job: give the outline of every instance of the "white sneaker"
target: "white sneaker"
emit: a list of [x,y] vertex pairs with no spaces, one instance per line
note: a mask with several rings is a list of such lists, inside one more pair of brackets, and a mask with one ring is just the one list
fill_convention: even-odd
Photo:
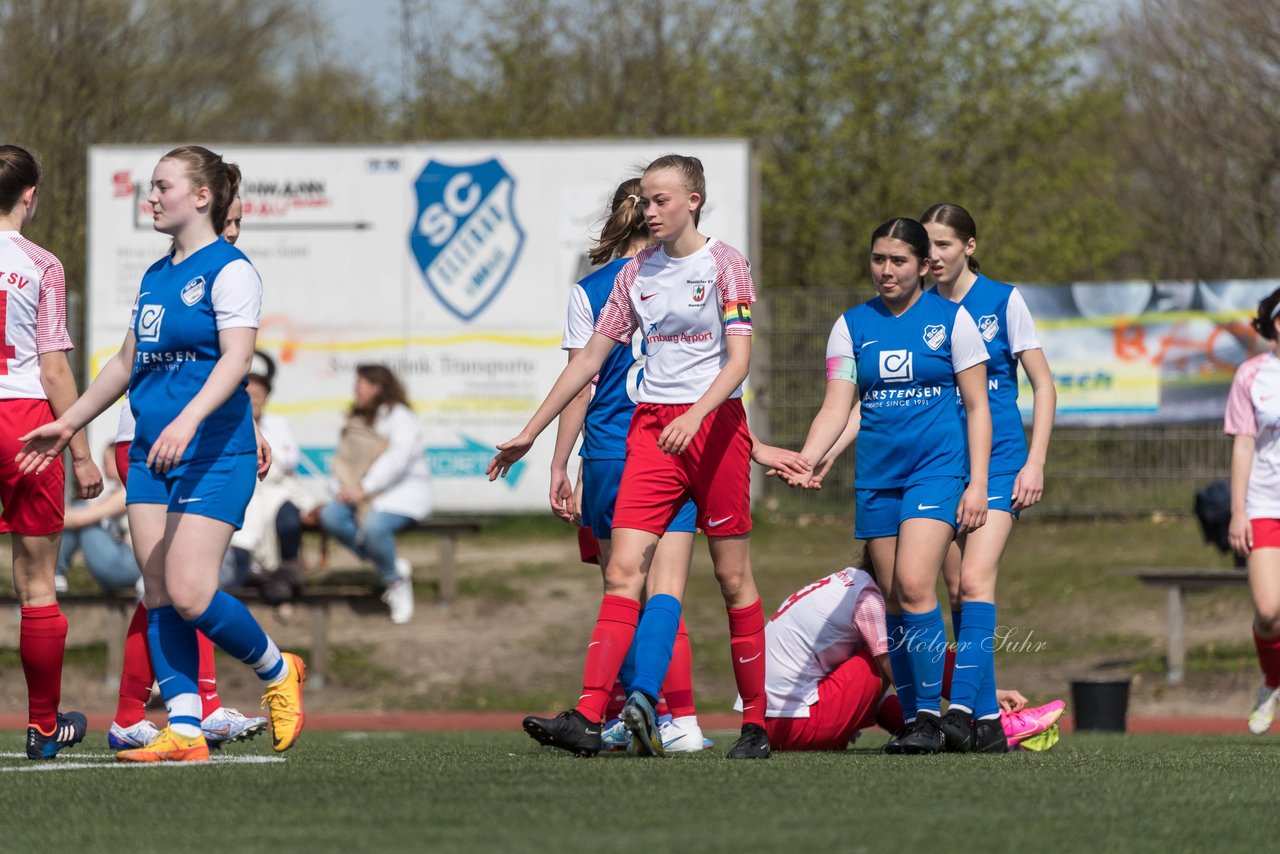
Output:
[[269,721],[264,717],[247,717],[236,709],[223,706],[216,710],[202,721],[201,729],[210,746],[219,745],[225,742],[233,742],[251,739],[266,729]]
[[66,576],[55,574],[54,582],[55,592],[58,593],[67,593],[69,586]]
[[402,556],[395,559],[395,567],[399,577],[408,581],[412,581],[413,571],[413,567],[410,561],[406,558]]
[[414,612],[414,602],[412,581],[407,578],[403,578],[385,590],[381,597],[382,601],[389,606],[391,621],[396,624],[404,624],[409,622]]
[[110,726],[108,734],[108,746],[113,751],[118,751],[145,747],[157,738],[160,732],[149,720],[143,719],[142,721],[129,727],[122,727],[114,722]]
[[692,716],[685,716],[660,722],[659,728],[664,750],[669,753],[679,753],[683,752],[696,753],[708,748],[708,743],[704,738],[696,717]]
[[1248,716],[1248,727],[1251,734],[1260,735],[1265,734],[1270,728],[1274,720],[1278,706],[1280,706],[1280,688],[1269,688],[1265,682],[1259,688],[1257,700],[1253,709]]

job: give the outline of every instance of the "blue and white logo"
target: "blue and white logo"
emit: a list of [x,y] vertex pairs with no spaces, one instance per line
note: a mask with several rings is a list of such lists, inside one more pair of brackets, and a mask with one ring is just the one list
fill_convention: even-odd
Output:
[[914,380],[913,365],[913,352],[906,350],[884,350],[879,353],[879,370],[881,380],[885,382],[909,382]]
[[447,166],[432,159],[416,180],[418,208],[409,243],[429,288],[452,313],[465,322],[479,315],[503,288],[520,255],[525,236],[515,217],[514,200],[515,181],[497,159],[464,166]]
[[981,316],[977,324],[982,337],[988,343],[992,341],[998,333],[999,329],[999,323],[996,315],[991,314]]
[[181,297],[184,303],[188,306],[193,306],[201,300],[205,292],[205,280],[203,276],[198,276],[187,283],[183,288],[181,292]]
[[164,306],[153,304],[147,304],[139,307],[138,314],[136,336],[138,341],[154,343],[160,341],[160,332],[165,311]]
[[944,326],[940,324],[928,325],[924,328],[923,340],[928,347],[933,350],[938,350],[946,340],[946,330]]

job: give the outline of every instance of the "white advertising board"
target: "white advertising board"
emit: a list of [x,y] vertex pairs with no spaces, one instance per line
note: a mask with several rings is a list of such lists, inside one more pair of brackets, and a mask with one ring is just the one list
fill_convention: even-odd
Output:
[[[559,347],[570,285],[588,271],[585,255],[617,184],[669,151],[698,156],[704,163],[709,194],[701,229],[750,254],[751,191],[749,146],[743,141],[665,139],[644,141],[416,144],[385,147],[209,145],[243,171],[244,230],[238,243],[264,278],[264,306],[258,346],[275,356],[279,368],[269,410],[287,417],[304,451],[304,474],[325,474],[343,414],[350,402],[357,363],[384,362],[400,375],[425,429],[437,511],[539,511],[545,507],[553,427],[501,485],[488,485],[482,473],[496,445],[524,425],[566,362]],[[153,231],[146,197],[152,168],[170,146],[96,146],[89,153],[88,343],[92,374],[115,352],[124,334],[143,271],[166,251],[168,238]],[[90,429],[93,445],[100,448],[115,432],[115,413],[108,412]]]

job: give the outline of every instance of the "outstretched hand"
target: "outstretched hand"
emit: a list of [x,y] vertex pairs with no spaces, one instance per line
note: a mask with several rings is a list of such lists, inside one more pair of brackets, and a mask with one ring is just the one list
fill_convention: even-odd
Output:
[[492,459],[486,469],[486,474],[491,483],[499,477],[506,477],[512,466],[526,454],[532,447],[533,439],[522,433],[512,439],[496,446],[499,453]]
[[24,444],[14,459],[22,475],[42,473],[52,462],[57,461],[77,431],[60,419],[54,421],[36,428],[19,439]]
[[812,470],[812,465],[800,453],[758,442],[752,451],[752,460],[767,469],[766,476],[787,478],[794,477],[803,477]]

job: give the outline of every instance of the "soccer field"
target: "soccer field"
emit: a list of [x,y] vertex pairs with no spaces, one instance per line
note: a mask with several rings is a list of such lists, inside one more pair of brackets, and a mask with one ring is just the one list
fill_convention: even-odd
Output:
[[220,851],[560,851],[624,844],[628,850],[713,851],[869,851],[938,849],[984,851],[1103,851],[1265,850],[1280,833],[1274,788],[1280,741],[1247,737],[1066,735],[1050,753],[989,756],[888,757],[878,754],[879,736],[842,754],[777,754],[767,762],[728,762],[722,753],[732,734],[713,732],[718,748],[702,755],[643,760],[612,754],[585,761],[534,744],[521,733],[310,733],[282,760],[263,741],[226,752],[207,765],[121,765],[99,747],[100,735],[50,763],[29,763],[18,753],[19,733],[5,733],[6,751],[0,754],[0,799],[10,807],[0,847],[7,851],[215,850]]

